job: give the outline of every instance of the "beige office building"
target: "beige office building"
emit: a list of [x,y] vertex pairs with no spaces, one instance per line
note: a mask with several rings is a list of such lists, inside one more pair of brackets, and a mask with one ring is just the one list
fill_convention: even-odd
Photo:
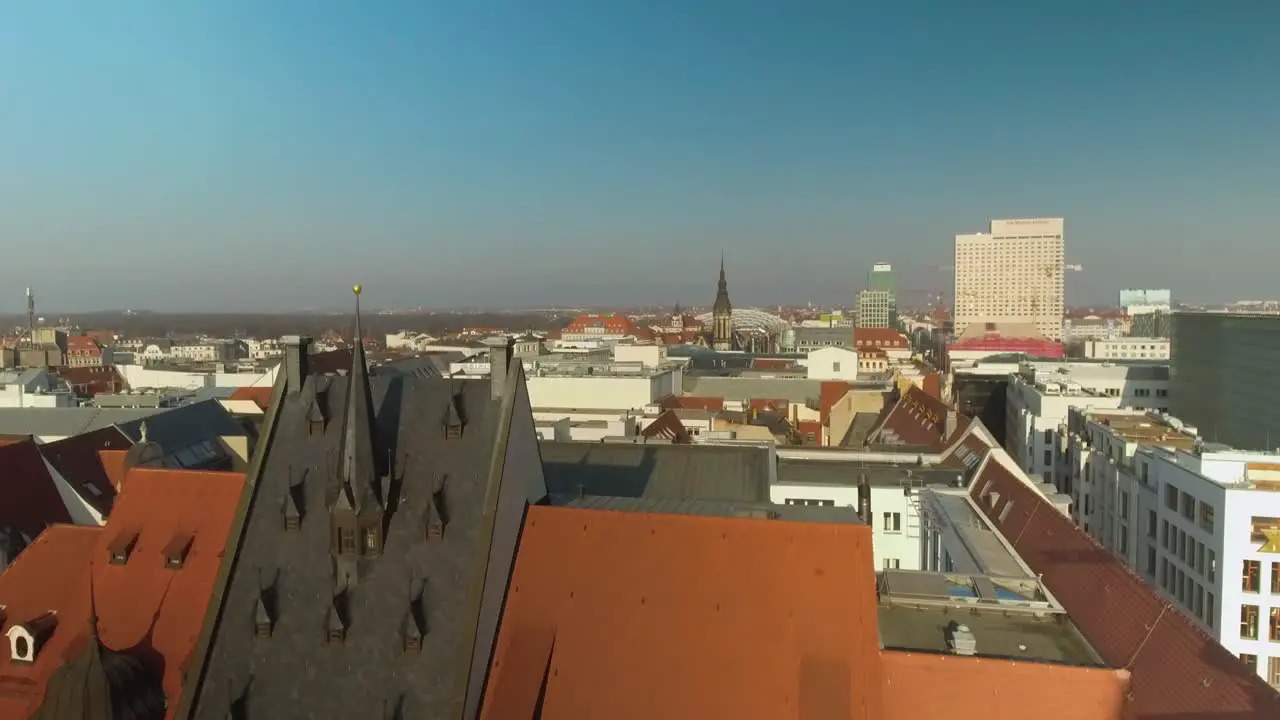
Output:
[[955,237],[955,335],[960,335],[971,323],[1032,323],[1046,338],[1061,341],[1064,303],[1064,220],[1060,218],[991,220],[989,233],[962,234]]

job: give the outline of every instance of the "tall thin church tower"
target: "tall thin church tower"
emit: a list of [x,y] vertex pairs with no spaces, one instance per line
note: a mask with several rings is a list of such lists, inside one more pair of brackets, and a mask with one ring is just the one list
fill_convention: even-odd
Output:
[[713,350],[733,350],[733,342],[732,307],[728,295],[723,253],[722,254],[721,263],[716,297],[713,306]]

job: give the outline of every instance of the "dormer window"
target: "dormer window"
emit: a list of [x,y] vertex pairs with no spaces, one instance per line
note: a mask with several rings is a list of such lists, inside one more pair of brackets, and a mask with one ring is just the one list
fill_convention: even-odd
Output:
[[344,643],[347,630],[347,622],[344,616],[345,602],[345,593],[335,597],[330,607],[326,625],[326,643],[333,645],[340,645]]
[[299,531],[303,513],[303,484],[299,483],[289,487],[286,493],[283,510],[285,530],[290,531]]
[[131,554],[136,544],[138,536],[136,532],[125,531],[118,534],[108,547],[109,562],[114,565],[125,565],[128,561]]
[[367,556],[380,554],[382,547],[380,527],[378,524],[371,524],[362,528],[361,535],[361,553]]
[[322,391],[318,391],[312,400],[308,409],[307,419],[308,427],[308,434],[314,436],[323,434],[327,423],[327,419],[324,406],[325,406],[326,394]]
[[354,528],[341,526],[337,528],[337,541],[339,554],[354,554],[357,550]]
[[271,599],[268,595],[267,591],[263,591],[259,597],[255,614],[254,635],[255,639],[260,640],[265,640],[271,637],[273,626],[272,608],[270,607]]
[[164,550],[165,568],[173,570],[184,568],[185,561],[193,541],[193,536],[185,533],[179,533],[173,537]]
[[461,409],[462,405],[462,398],[460,394],[456,394],[450,400],[447,405],[444,426],[445,438],[449,440],[456,440],[461,439],[463,432],[464,420]]
[[17,663],[33,663],[41,650],[56,628],[57,624],[56,612],[50,611],[25,623],[15,624],[5,633],[10,644],[11,660]]
[[426,533],[428,539],[437,539],[442,538],[444,529],[444,521],[439,509],[438,505],[433,494],[433,498],[427,510],[426,525]]

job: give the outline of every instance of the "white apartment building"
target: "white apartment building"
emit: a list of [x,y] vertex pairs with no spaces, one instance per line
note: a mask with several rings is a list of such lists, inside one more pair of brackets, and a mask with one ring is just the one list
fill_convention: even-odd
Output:
[[231,340],[210,340],[202,342],[190,344],[175,345],[170,348],[169,353],[170,358],[199,362],[228,362],[236,359],[236,342]]
[[[940,457],[854,451],[810,451],[778,447],[777,481],[770,486],[770,500],[777,504],[821,505],[862,509],[861,503],[868,502],[876,569],[923,570],[924,545],[920,517],[920,496],[926,486],[956,486],[961,475],[959,470],[937,466]],[[923,458],[924,465],[916,465]]]
[[1111,339],[1088,340],[1084,344],[1084,356],[1089,359],[1104,360],[1161,360],[1168,361],[1171,356],[1171,341],[1167,338],[1137,337],[1120,337]]
[[1054,341],[1061,340],[1064,305],[1064,220],[1060,218],[991,220],[989,233],[960,234],[955,236],[954,333],[959,336],[973,322],[1014,322],[1033,323],[1042,335]]
[[1116,365],[1109,363],[1071,363],[1037,362],[1023,364],[1018,373],[1012,376],[1007,390],[1005,444],[1010,456],[1030,475],[1063,489],[1062,449],[1069,409],[1073,407],[1104,409],[1128,408],[1168,410],[1169,368],[1164,365]]
[[[1104,468],[1100,473],[1081,472],[1078,480],[1090,498],[1101,498],[1091,510],[1090,534],[1126,561],[1183,612],[1274,687],[1280,688],[1280,454],[1236,451],[1204,442],[1174,419],[1149,415],[1147,427],[1135,435],[1131,422],[1117,421],[1111,412],[1084,421],[1071,443],[1085,464]],[[1164,432],[1164,437],[1148,437],[1152,432]]]
[[283,345],[276,339],[264,339],[260,340],[255,338],[246,340],[247,355],[250,360],[264,360],[270,358],[283,357],[285,349]]
[[857,381],[859,368],[859,353],[851,349],[838,347],[830,347],[812,351],[799,363],[806,367],[807,378],[814,380],[834,380]]
[[43,369],[33,368],[24,370],[0,371],[0,408],[43,408],[76,407],[78,402],[74,394]]

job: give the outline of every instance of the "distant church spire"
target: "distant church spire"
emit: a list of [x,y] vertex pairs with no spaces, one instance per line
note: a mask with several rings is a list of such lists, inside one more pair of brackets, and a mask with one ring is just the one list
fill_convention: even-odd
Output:
[[339,499],[357,512],[381,509],[382,501],[377,485],[380,478],[374,444],[376,435],[375,420],[362,332],[359,303],[362,287],[356,284],[352,289],[356,300],[355,323],[355,337],[345,402],[339,472],[338,479],[343,497]]
[[713,306],[713,330],[712,334],[713,348],[717,350],[731,350],[733,345],[732,324],[732,307],[728,295],[724,256],[722,251],[717,291]]

